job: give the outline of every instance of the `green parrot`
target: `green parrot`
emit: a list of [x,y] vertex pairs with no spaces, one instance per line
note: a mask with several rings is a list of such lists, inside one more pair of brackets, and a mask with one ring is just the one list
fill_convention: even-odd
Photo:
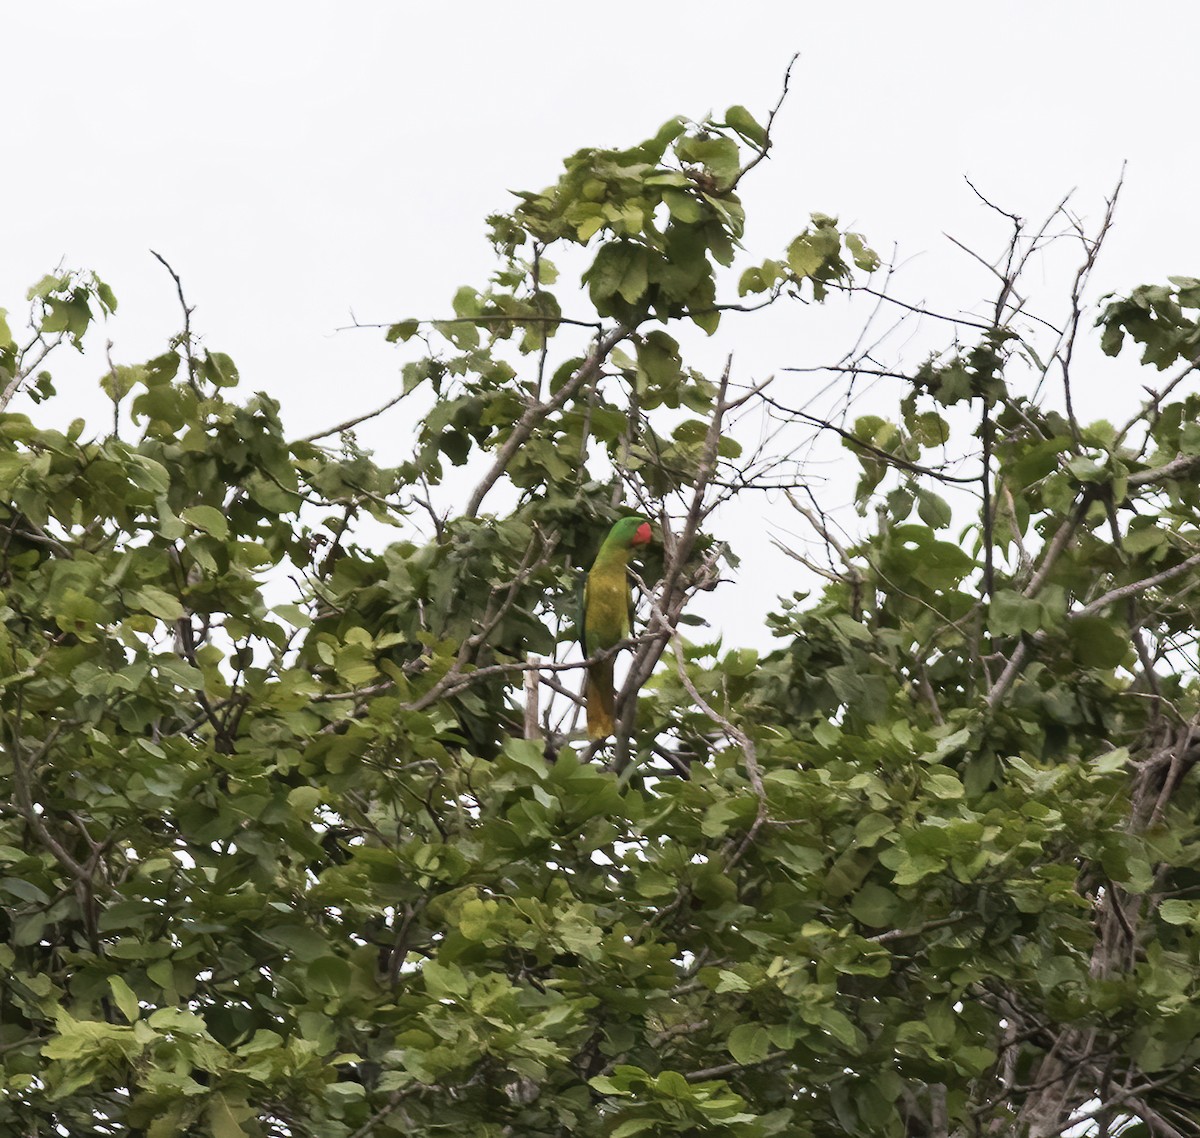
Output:
[[[612,647],[630,635],[630,593],[627,578],[627,567],[630,549],[651,542],[651,527],[644,517],[634,515],[620,520],[614,525],[602,545],[586,578],[583,597],[582,644],[585,655],[590,657],[600,650]],[[612,735],[615,729],[614,659],[610,658],[589,665],[586,689],[588,739],[599,740]]]

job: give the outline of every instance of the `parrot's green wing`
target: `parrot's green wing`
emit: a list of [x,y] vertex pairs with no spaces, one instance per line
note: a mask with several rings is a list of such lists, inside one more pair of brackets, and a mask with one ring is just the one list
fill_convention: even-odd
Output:
[[[645,544],[650,538],[650,527],[644,518],[635,516],[617,521],[602,545],[584,582],[581,643],[586,657],[592,656],[601,649],[612,648],[629,635],[632,605],[627,576],[629,551],[635,545]],[[613,657],[589,664],[586,697],[589,739],[600,740],[614,733],[615,696],[613,678]]]

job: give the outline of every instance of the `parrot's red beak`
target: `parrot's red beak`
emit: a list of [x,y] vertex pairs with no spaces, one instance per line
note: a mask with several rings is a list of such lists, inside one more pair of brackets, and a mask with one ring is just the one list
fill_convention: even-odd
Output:
[[648,522],[643,522],[636,530],[631,544],[636,546],[650,543],[652,539],[651,527]]

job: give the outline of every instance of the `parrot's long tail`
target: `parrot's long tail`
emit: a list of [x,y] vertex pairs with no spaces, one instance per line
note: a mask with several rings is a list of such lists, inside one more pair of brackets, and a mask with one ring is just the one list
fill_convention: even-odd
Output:
[[591,740],[601,740],[615,733],[614,715],[615,711],[614,662],[612,657],[589,665],[586,687],[586,700],[588,736]]

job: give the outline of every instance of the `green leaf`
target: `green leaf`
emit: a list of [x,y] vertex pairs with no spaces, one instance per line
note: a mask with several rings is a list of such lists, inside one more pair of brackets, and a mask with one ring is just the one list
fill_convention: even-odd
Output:
[[41,905],[49,905],[49,898],[45,891],[34,883],[20,878],[6,876],[0,879],[0,889],[9,894],[29,902]]
[[933,770],[927,776],[925,782],[926,787],[937,799],[952,800],[963,797],[964,793],[963,785],[953,773],[947,770]]
[[277,925],[265,929],[259,934],[265,940],[285,951],[290,956],[294,956],[301,961],[310,962],[328,954],[329,945],[326,939],[314,929],[301,925]]
[[416,335],[419,329],[419,320],[406,320],[390,326],[387,331],[385,338],[387,342],[406,341]]
[[178,597],[154,586],[145,585],[130,597],[131,604],[140,610],[147,612],[167,623],[173,623],[182,618],[185,610]]
[[1045,609],[1042,604],[1035,600],[1027,598],[1021,593],[1010,590],[999,590],[992,596],[989,613],[991,629],[998,635],[1019,635],[1023,633],[1037,633],[1047,624]]
[[899,898],[890,890],[880,885],[866,883],[854,896],[850,904],[850,911],[856,919],[871,927],[886,927],[892,925],[901,909]]
[[351,980],[351,970],[349,964],[338,956],[326,955],[317,958],[310,963],[307,970],[307,979],[313,990],[331,996],[338,996],[347,993]]
[[667,205],[671,215],[675,220],[687,224],[693,224],[703,221],[708,214],[705,204],[692,193],[684,190],[667,189],[663,190],[663,201]]
[[767,134],[765,128],[759,124],[746,108],[740,105],[735,105],[728,108],[725,114],[725,123],[735,130],[744,138],[760,149],[767,144]]
[[1159,907],[1159,915],[1164,922],[1171,925],[1189,925],[1195,927],[1200,927],[1200,904],[1194,901],[1176,900],[1169,900],[1161,903]]
[[110,313],[115,312],[118,305],[117,298],[108,284],[96,278],[95,283],[97,296],[104,308]]
[[223,540],[228,536],[229,530],[228,522],[224,514],[214,507],[203,505],[198,505],[183,509],[179,514],[181,519],[195,528],[210,534],[219,540]]
[[864,238],[858,233],[850,232],[845,235],[846,246],[850,250],[853,262],[860,269],[867,272],[873,272],[880,267],[881,260],[877,253],[866,244]]
[[604,311],[608,311],[608,301],[616,295],[629,304],[635,304],[641,299],[648,286],[648,251],[643,247],[627,241],[619,241],[602,245],[592,265],[583,276],[594,302]]
[[858,1034],[853,1024],[847,1016],[835,1008],[827,1006],[820,1009],[820,1022],[836,1040],[848,1048],[854,1048],[858,1042]]
[[135,994],[122,977],[113,975],[108,977],[108,983],[117,1007],[128,1022],[133,1023],[139,1019],[140,1013],[139,1003]]
[[611,1138],[628,1138],[633,1135],[656,1129],[660,1124],[660,1120],[656,1118],[644,1117],[627,1119],[619,1123],[611,1132]]
[[212,1138],[245,1138],[247,1132],[243,1128],[238,1120],[224,1094],[216,1092],[209,1098],[206,1110],[206,1117]]
[[787,264],[797,276],[803,278],[812,276],[820,270],[825,262],[827,254],[822,247],[815,243],[809,235],[802,235],[793,241],[787,251]]
[[1129,640],[1120,628],[1115,626],[1108,620],[1098,615],[1071,619],[1067,626],[1073,649],[1077,656],[1089,666],[1101,668],[1116,668],[1132,650]]
[[770,1050],[770,1037],[767,1029],[760,1024],[742,1024],[734,1028],[728,1036],[727,1049],[737,1063],[747,1065],[758,1062],[767,1057]]
[[208,381],[218,387],[235,387],[239,382],[238,372],[231,358],[223,352],[206,352],[201,367],[201,373]]
[[740,169],[740,157],[737,144],[730,138],[718,136],[689,136],[678,143],[676,149],[679,158],[684,162],[702,166],[720,183],[727,186],[733,182]]
[[943,528],[950,525],[952,518],[951,508],[941,497],[930,491],[920,489],[917,493],[918,514],[922,521],[934,528]]

